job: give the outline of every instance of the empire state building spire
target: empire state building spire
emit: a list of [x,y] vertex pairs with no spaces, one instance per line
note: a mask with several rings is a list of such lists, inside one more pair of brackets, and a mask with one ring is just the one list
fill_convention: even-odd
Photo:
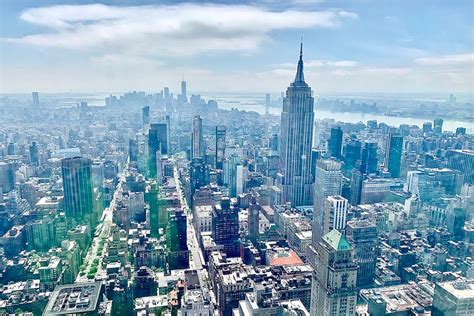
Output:
[[305,83],[303,69],[303,43],[301,40],[300,49],[300,55],[297,68],[297,71],[293,85],[298,86],[299,84],[299,86],[303,85],[306,86],[307,84]]
[[311,174],[311,153],[313,134],[314,112],[314,101],[310,87],[304,80],[303,69],[302,42],[300,48],[300,55],[295,80],[291,83],[286,92],[286,96],[283,101],[283,106],[281,116],[280,155],[280,171],[278,175],[278,184],[281,191],[281,199],[283,204],[289,202],[294,206],[300,206],[311,205],[313,202],[313,178]]

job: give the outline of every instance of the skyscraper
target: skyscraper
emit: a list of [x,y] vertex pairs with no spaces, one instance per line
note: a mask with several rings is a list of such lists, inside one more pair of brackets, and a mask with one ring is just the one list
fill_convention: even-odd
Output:
[[248,220],[248,232],[250,240],[256,245],[259,239],[259,223],[261,206],[257,203],[256,198],[252,195],[251,200],[251,201],[249,205]]
[[150,122],[150,107],[148,106],[146,106],[142,108],[142,126],[145,131],[148,129]]
[[328,196],[335,196],[341,194],[342,186],[342,180],[341,163],[333,160],[323,160],[321,159],[317,161],[315,182],[314,189],[314,208],[313,231],[313,246],[316,246],[323,234],[324,225],[326,220],[325,217],[325,201]]
[[223,169],[223,166],[225,159],[226,135],[226,126],[216,126],[215,135],[215,160],[216,158],[215,164],[217,169]]
[[266,94],[265,103],[265,114],[269,114],[270,102],[271,102],[270,95],[269,93]]
[[344,159],[344,170],[348,172],[351,172],[354,167],[355,167],[357,162],[361,157],[361,151],[362,149],[361,142],[356,140],[352,140],[347,144],[345,148]]
[[426,122],[424,123],[423,124],[423,128],[422,128],[424,133],[428,133],[432,131],[432,123],[430,122]]
[[460,171],[464,174],[464,181],[471,184],[474,184],[474,151],[466,149],[464,150],[449,150],[446,155],[448,162],[448,168]]
[[191,136],[191,153],[190,158],[191,160],[197,158],[204,158],[205,154],[205,151],[202,130],[202,120],[200,116],[196,115],[193,120],[193,130]]
[[169,87],[164,87],[164,99],[167,104],[170,100],[170,94]]
[[15,181],[15,173],[16,169],[14,163],[8,162],[10,163],[7,163],[0,161],[0,192],[1,194],[3,189],[3,193],[7,193],[14,189]]
[[169,269],[184,269],[189,267],[189,253],[187,243],[187,218],[186,214],[182,209],[178,208],[171,208],[167,210],[168,216],[167,238],[166,239],[167,243],[168,255]]
[[93,211],[93,196],[92,173],[91,167],[92,162],[89,158],[79,157],[72,158],[66,158],[62,159],[62,173],[64,196],[64,202],[66,214],[69,221],[80,221],[86,219],[92,215]]
[[38,152],[37,142],[33,141],[29,148],[30,157],[30,161],[32,165],[37,166],[39,165]]
[[134,139],[129,139],[129,161],[134,162],[136,162],[138,159],[138,151],[139,153],[138,142]]
[[239,246],[239,221],[238,214],[239,208],[232,205],[229,198],[223,198],[220,205],[218,204],[214,205],[212,216],[212,234],[215,244],[223,246],[225,254],[229,257],[237,257],[240,255]]
[[341,232],[345,231],[347,216],[348,204],[348,200],[341,196],[338,195],[334,196],[328,196],[325,201],[325,217],[323,233],[324,235],[334,229],[336,229]]
[[435,118],[434,121],[433,128],[435,133],[440,134],[442,133],[442,129],[444,121],[440,118]]
[[38,108],[40,107],[39,99],[39,95],[38,92],[32,92],[32,104],[33,108],[37,109]]
[[364,175],[370,174],[377,173],[377,166],[378,162],[377,153],[377,143],[373,142],[366,142],[362,151],[361,161],[360,168],[360,172]]
[[354,249],[354,257],[355,261],[358,265],[357,282],[357,287],[364,287],[371,286],[374,281],[376,266],[377,254],[376,250],[378,241],[377,226],[367,219],[355,219],[348,222],[346,226],[346,237]]
[[332,157],[339,159],[341,158],[342,142],[343,137],[343,133],[342,129],[338,126],[339,127],[335,127],[331,128],[330,138],[329,143],[329,151]]
[[283,104],[283,108],[281,116],[280,159],[280,182],[282,193],[282,202],[290,202],[294,206],[310,205],[312,201],[312,196],[313,190],[311,170],[311,154],[313,134],[314,112],[314,98],[313,100],[311,89],[304,79],[302,45],[301,43],[300,54],[295,80],[287,89]]
[[403,144],[403,136],[399,134],[389,134],[389,140],[387,143],[385,163],[388,171],[391,175],[391,177],[395,178],[399,178],[400,176],[401,163]]
[[156,151],[160,150],[163,155],[168,155],[168,137],[167,133],[168,131],[167,124],[163,123],[154,123],[150,125],[148,137],[148,154],[149,164],[148,164],[150,175],[155,178],[156,173],[157,161],[156,163],[157,155]]
[[187,98],[187,94],[186,81],[183,79],[181,82],[181,100],[184,104],[185,103],[188,101]]
[[311,297],[311,316],[350,315],[354,315],[355,311],[357,294],[356,282],[357,276],[357,266],[353,260],[353,249],[344,236],[338,230],[334,230],[324,235],[317,246],[316,268],[313,273]]

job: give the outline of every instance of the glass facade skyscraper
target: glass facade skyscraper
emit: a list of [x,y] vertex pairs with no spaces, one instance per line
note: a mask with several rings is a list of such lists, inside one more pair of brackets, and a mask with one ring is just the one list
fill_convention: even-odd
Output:
[[69,221],[80,221],[85,219],[93,213],[93,197],[92,172],[91,166],[92,162],[89,158],[79,157],[75,157],[73,158],[66,158],[62,160],[62,174],[64,194],[64,204],[67,217]]
[[342,129],[339,127],[334,127],[330,129],[332,130],[331,131],[329,143],[329,151],[332,157],[339,159],[341,158],[342,145],[343,133]]
[[388,171],[393,178],[399,178],[400,176],[401,165],[401,161],[403,146],[403,136],[399,134],[390,134],[389,139],[387,143],[386,156],[386,161],[385,163]]

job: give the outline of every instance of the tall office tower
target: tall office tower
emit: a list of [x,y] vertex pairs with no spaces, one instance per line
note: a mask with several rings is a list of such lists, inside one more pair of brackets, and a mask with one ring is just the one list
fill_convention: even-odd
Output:
[[238,166],[242,166],[241,158],[234,153],[229,158],[228,157],[224,163],[224,184],[229,187],[229,196],[232,197],[236,197],[237,195],[237,172]]
[[362,171],[358,170],[354,169],[351,176],[351,180],[350,199],[350,204],[355,205],[359,205],[361,200],[362,183],[365,177],[361,172]]
[[377,173],[377,166],[378,162],[377,153],[377,143],[373,142],[366,142],[362,151],[360,170],[360,172],[364,175],[370,174]]
[[143,130],[147,131],[149,127],[150,123],[150,107],[148,106],[146,106],[142,108],[142,126]]
[[279,147],[278,140],[278,134],[272,134],[271,138],[270,139],[269,146],[270,144],[270,149],[275,152],[279,151],[278,150],[278,145]]
[[148,136],[148,165],[149,173],[151,177],[155,177],[157,174],[157,162],[156,164],[157,156],[157,151],[160,150],[163,155],[168,155],[168,146],[167,148],[168,141],[167,128],[167,124],[163,123],[154,123],[150,125]]
[[202,129],[202,120],[200,116],[196,115],[193,120],[193,130],[191,136],[191,153],[190,158],[191,160],[197,158],[204,158],[205,154],[205,150],[204,145]]
[[0,196],[3,190],[3,193],[7,193],[14,189],[15,181],[15,165],[12,163],[7,163],[0,161]]
[[187,103],[188,99],[187,101],[187,93],[186,82],[187,81],[183,80],[181,82],[181,100],[183,103]]
[[39,165],[38,148],[37,143],[34,141],[33,141],[29,148],[30,159],[30,163],[35,166],[37,166]]
[[328,196],[335,196],[341,194],[342,186],[342,180],[341,163],[333,160],[323,160],[321,159],[317,161],[316,168],[316,173],[314,189],[314,206],[313,233],[312,237],[313,241],[313,246],[316,246],[323,234],[324,225],[326,220],[325,217],[325,201]]
[[360,141],[356,140],[352,140],[347,144],[345,148],[344,159],[344,170],[348,172],[352,171],[356,165],[358,160],[360,160],[361,156],[362,146]]
[[430,122],[425,122],[424,124],[423,122],[423,126],[422,129],[424,133],[427,133],[432,131],[432,123]]
[[210,174],[209,165],[201,158],[196,158],[191,161],[189,168],[190,180],[191,192],[192,196],[196,190],[209,184],[210,182]]
[[378,242],[377,226],[368,219],[363,219],[357,218],[346,223],[346,237],[354,249],[354,259],[358,266],[357,279],[357,286],[358,288],[371,286],[374,282],[376,266],[377,254],[376,250]]
[[335,127],[331,128],[329,144],[329,152],[331,156],[337,159],[341,158],[342,145],[343,133],[342,129],[338,126],[339,127]]
[[170,100],[170,92],[168,87],[164,87],[164,98],[165,102],[169,102]]
[[376,129],[378,128],[378,124],[377,120],[368,120],[367,123],[367,127],[370,129]]
[[223,165],[225,161],[226,136],[226,126],[220,125],[222,126],[216,126],[215,133],[215,167],[218,169],[223,169]]
[[40,107],[39,99],[39,95],[38,92],[32,92],[32,104],[33,108],[37,109],[38,108]]
[[314,100],[312,96],[311,88],[307,84],[304,79],[303,66],[302,44],[301,43],[300,54],[296,76],[294,81],[287,89],[281,116],[280,160],[280,182],[282,193],[282,203],[290,202],[294,206],[310,205],[312,201],[313,182],[311,172],[311,154],[313,134],[314,112]]
[[434,121],[433,128],[435,133],[440,134],[442,133],[442,129],[444,121],[440,118],[435,118]]
[[270,94],[268,93],[266,94],[265,103],[265,114],[269,115],[269,110],[271,101]]
[[448,168],[460,171],[464,174],[464,181],[467,183],[474,184],[474,150],[450,150],[446,153],[446,157],[448,161]]
[[385,163],[388,171],[391,175],[391,177],[396,178],[400,178],[401,162],[403,146],[403,136],[399,134],[392,134],[392,132],[389,136],[389,140],[387,143]]
[[170,270],[179,269],[184,269],[189,267],[189,253],[187,243],[187,218],[186,214],[182,209],[176,208],[168,209],[168,216],[167,239],[166,237],[167,244],[167,248],[169,252],[169,256],[168,261]]
[[172,154],[171,141],[171,129],[170,131],[171,124],[171,120],[170,115],[165,115],[165,120],[167,127],[167,150],[169,155]]
[[7,149],[7,155],[15,155],[16,151],[15,150],[15,143],[11,142],[9,144],[8,142]]
[[336,315],[340,316],[347,315],[355,315],[355,311],[357,294],[356,282],[357,278],[357,266],[353,259],[353,249],[344,236],[338,230],[334,230],[324,235],[317,246],[316,268],[313,273],[311,296],[311,316],[325,316]]
[[66,214],[68,221],[80,221],[86,219],[95,219],[92,217],[93,213],[93,196],[92,173],[91,167],[92,162],[89,158],[79,157],[75,157],[73,158],[66,158],[62,159],[62,173],[64,196],[64,203]]
[[220,204],[214,205],[212,215],[212,236],[216,245],[221,246],[228,257],[240,257],[239,232],[239,221],[238,214],[239,208],[232,205],[229,198],[223,198]]
[[337,195],[335,196],[328,196],[325,201],[325,213],[324,220],[323,235],[335,229],[341,232],[344,232],[346,226],[348,206],[348,200],[341,196]]
[[256,246],[259,239],[259,222],[261,206],[257,203],[256,198],[252,195],[250,206],[249,204],[248,221],[248,234],[251,241],[255,244]]
[[129,161],[132,162],[137,162],[138,160],[138,151],[139,153],[138,142],[134,139],[129,139]]

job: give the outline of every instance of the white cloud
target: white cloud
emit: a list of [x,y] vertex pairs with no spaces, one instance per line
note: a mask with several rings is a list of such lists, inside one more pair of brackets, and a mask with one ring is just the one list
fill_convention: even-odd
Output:
[[415,59],[415,63],[421,65],[437,66],[452,65],[474,65],[474,53],[468,53],[466,54],[462,54],[448,55],[433,57],[427,57],[419,58]]
[[86,5],[63,5],[28,9],[21,14],[21,19],[30,23],[50,28],[50,32],[29,35],[19,38],[6,39],[10,42],[50,47],[97,50],[106,54],[114,54],[152,56],[182,56],[219,51],[253,51],[270,38],[271,32],[284,29],[333,28],[339,26],[344,20],[356,18],[357,14],[344,11],[298,11],[294,10],[274,11],[259,7],[244,5],[188,4],[173,5],[133,6],[123,7],[98,4]]
[[[350,60],[310,60],[308,61],[304,61],[304,67],[307,68],[329,67],[335,67],[339,68],[354,67],[360,64],[356,61]],[[296,66],[295,62],[292,63],[290,62],[286,63],[282,63],[275,66],[286,68],[292,68],[296,67]]]

